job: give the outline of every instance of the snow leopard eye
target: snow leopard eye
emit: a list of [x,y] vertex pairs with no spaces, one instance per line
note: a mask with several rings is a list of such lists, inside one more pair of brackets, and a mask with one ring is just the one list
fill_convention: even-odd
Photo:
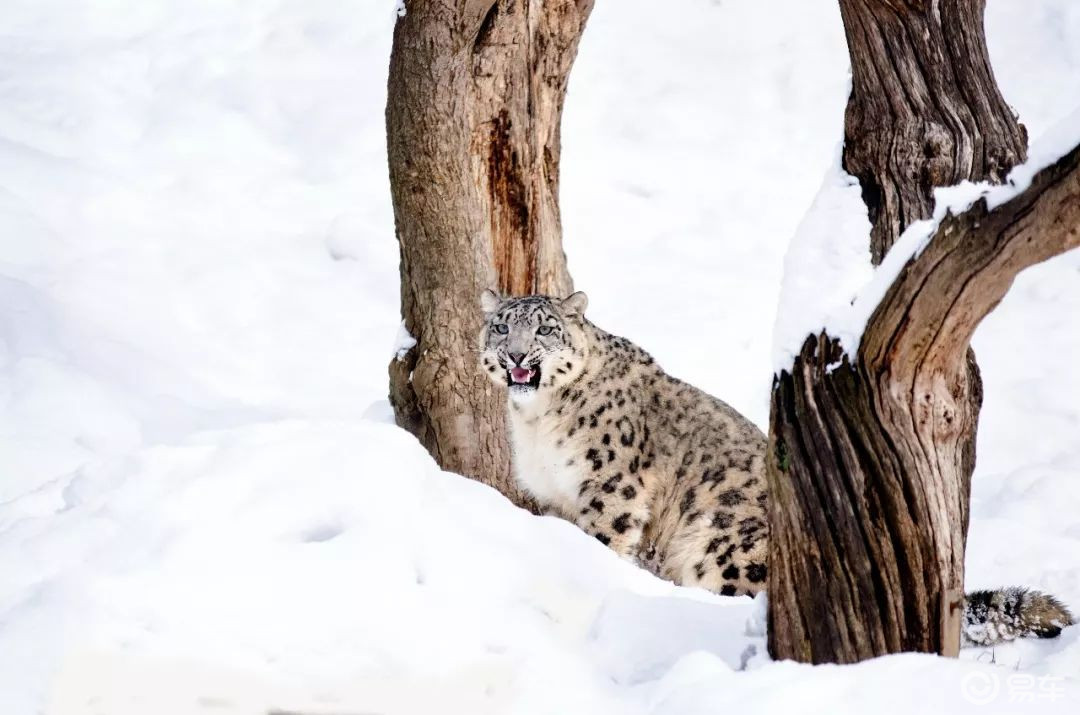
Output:
[[538,327],[537,334],[542,336],[546,336],[552,333],[554,327],[546,325]]
[[499,334],[503,335],[508,334],[509,330],[508,325],[504,324],[497,324],[493,326],[495,331]]

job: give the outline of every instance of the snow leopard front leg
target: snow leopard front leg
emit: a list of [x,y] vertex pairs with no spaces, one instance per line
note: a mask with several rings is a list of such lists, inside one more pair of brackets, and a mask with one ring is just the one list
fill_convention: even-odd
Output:
[[642,475],[643,461],[640,454],[620,455],[608,444],[601,444],[587,450],[585,458],[585,470],[591,475],[581,482],[573,521],[581,528],[615,551],[621,556],[636,563],[644,528],[648,520],[649,498]]

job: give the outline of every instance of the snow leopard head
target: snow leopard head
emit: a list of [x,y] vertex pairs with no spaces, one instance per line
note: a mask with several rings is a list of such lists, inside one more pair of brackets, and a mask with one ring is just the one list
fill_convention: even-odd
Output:
[[572,381],[582,373],[586,355],[586,342],[583,313],[587,305],[587,296],[580,291],[564,299],[538,295],[510,298],[503,298],[489,289],[481,295],[481,305],[486,320],[480,336],[480,361],[482,369],[497,383],[507,385],[511,399],[520,402],[530,401],[540,391],[555,389]]

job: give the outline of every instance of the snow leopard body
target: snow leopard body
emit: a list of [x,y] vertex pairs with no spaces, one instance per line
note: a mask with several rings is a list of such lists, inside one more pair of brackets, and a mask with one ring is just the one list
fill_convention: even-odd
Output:
[[[602,331],[583,316],[588,301],[582,292],[563,299],[539,295],[504,299],[487,290],[480,300],[486,318],[480,337],[480,368],[508,390],[508,421],[515,479],[545,510],[571,521],[622,556],[675,583],[702,587],[724,595],[756,594],[767,582],[767,487],[765,473],[766,438],[756,426],[725,403],[665,373],[649,354],[628,340]],[[988,644],[1028,635],[1052,637],[1073,620],[1067,609],[1050,596],[1016,588],[969,594],[965,614],[965,643]]]

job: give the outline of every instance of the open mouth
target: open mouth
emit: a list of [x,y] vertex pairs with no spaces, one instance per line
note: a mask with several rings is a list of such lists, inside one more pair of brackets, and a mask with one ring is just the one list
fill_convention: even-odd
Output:
[[509,387],[519,389],[538,389],[541,375],[538,367],[530,368],[515,366],[507,370],[507,383]]

